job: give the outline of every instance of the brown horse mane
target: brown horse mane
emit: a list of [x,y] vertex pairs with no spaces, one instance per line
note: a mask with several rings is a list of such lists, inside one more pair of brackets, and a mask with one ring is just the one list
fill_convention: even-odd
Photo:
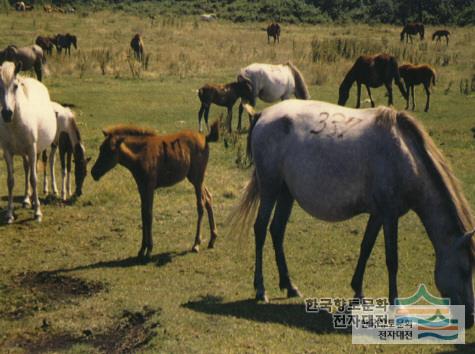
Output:
[[[383,107],[379,107],[380,113],[377,115],[376,124],[380,124],[389,128],[395,126],[406,136],[408,136],[420,149],[422,160],[427,169],[439,188],[446,194],[449,205],[453,212],[463,233],[468,232],[475,228],[475,221],[470,206],[463,193],[460,182],[454,174],[448,162],[420,122],[404,111],[398,112],[391,108]],[[471,246],[472,263],[475,261],[475,241],[472,237]]]
[[79,129],[76,121],[74,117],[74,115],[71,120],[71,123],[74,131],[76,135],[78,141],[81,142],[81,137]]
[[108,135],[115,135],[138,136],[153,136],[157,135],[155,129],[136,126],[134,125],[120,124],[104,129],[104,133]]

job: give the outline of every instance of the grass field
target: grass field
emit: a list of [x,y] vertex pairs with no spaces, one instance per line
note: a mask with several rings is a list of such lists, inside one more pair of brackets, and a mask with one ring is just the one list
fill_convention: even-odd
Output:
[[[305,314],[303,300],[287,300],[278,288],[278,277],[270,239],[265,250],[265,277],[270,304],[255,304],[253,286],[254,238],[239,238],[226,234],[225,218],[237,201],[251,171],[235,164],[241,157],[246,139],[243,134],[236,140],[229,137],[211,146],[211,155],[205,182],[213,195],[219,234],[215,249],[191,254],[196,217],[194,192],[187,182],[156,192],[153,231],[155,243],[153,261],[144,266],[133,262],[141,241],[140,201],[133,179],[124,168],[118,167],[97,182],[87,177],[83,196],[74,204],[66,205],[54,200],[43,205],[44,221],[40,224],[31,220],[32,210],[20,209],[19,198],[16,204],[17,219],[13,225],[0,225],[0,352],[116,352],[136,350],[147,352],[431,352],[474,351],[475,328],[466,333],[467,346],[351,346],[351,332],[334,330],[327,316]],[[201,23],[192,18],[157,18],[154,22],[119,12],[81,13],[75,15],[51,15],[40,12],[0,14],[0,48],[10,44],[25,45],[33,43],[37,35],[69,32],[77,35],[79,48],[70,58],[54,56],[48,59],[48,75],[44,81],[54,101],[73,103],[88,154],[95,160],[102,137],[101,128],[116,123],[135,123],[153,127],[163,134],[185,128],[196,129],[199,103],[195,90],[207,82],[231,82],[239,68],[253,62],[281,63],[291,60],[301,69],[307,80],[312,98],[336,103],[339,82],[359,53],[384,50],[397,55],[400,61],[428,62],[435,66],[438,76],[429,114],[422,111],[425,98],[421,87],[416,89],[418,106],[415,113],[450,160],[471,205],[475,206],[475,142],[470,131],[475,125],[475,28],[451,28],[453,38],[448,48],[427,41],[406,46],[399,43],[398,27],[365,25],[283,26],[280,45],[267,45],[263,24]],[[306,297],[329,297],[348,298],[353,295],[350,285],[367,216],[336,224],[316,221],[296,206],[287,229],[286,248],[289,267],[295,283]],[[419,220],[411,213],[401,219],[399,242],[399,290],[401,296],[410,296],[420,283],[425,283],[433,294],[438,294],[433,280],[434,252]],[[381,236],[368,263],[364,294],[374,297],[387,296],[387,279],[383,244]],[[128,60],[130,39],[136,31],[143,33],[148,63],[147,71]],[[0,173],[1,217],[6,212],[6,170],[2,166]],[[23,173],[17,158],[15,195],[19,197],[23,189]],[[384,89],[376,89],[372,95],[378,104],[385,104]],[[395,92],[395,106],[402,110],[406,102]],[[225,111],[213,106],[210,116],[217,117]],[[203,235],[208,239],[208,226],[204,221]],[[354,106],[354,89],[348,104]]]

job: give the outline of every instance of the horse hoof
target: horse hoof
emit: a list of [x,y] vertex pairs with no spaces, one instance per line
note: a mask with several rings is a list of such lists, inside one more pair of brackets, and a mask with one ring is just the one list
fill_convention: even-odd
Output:
[[194,245],[192,248],[192,252],[197,253],[199,253],[199,245]]
[[24,200],[22,203],[22,207],[25,208],[30,208],[31,206],[31,202],[28,200]]
[[266,296],[265,292],[259,293],[260,292],[256,293],[256,297],[255,298],[257,302],[260,302],[269,303],[269,301],[267,295]]
[[8,216],[6,221],[8,225],[9,224],[12,224],[14,221],[14,217],[12,216]]
[[42,221],[42,215],[35,215],[35,221],[40,222]]
[[298,297],[302,297],[302,295],[298,289],[294,287],[287,289],[287,297],[289,298]]
[[360,293],[356,293],[354,294],[354,298],[357,299],[362,300],[364,297],[364,295],[361,291]]

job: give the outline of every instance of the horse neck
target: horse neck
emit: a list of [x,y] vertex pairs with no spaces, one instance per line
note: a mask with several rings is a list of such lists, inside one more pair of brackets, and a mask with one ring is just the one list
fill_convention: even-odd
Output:
[[418,204],[415,210],[422,222],[434,246],[436,253],[436,257],[443,255],[445,250],[447,250],[454,238],[462,235],[467,231],[458,219],[455,208],[452,203],[446,191],[440,190],[434,186],[428,185],[418,197]]
[[340,89],[342,89],[348,92],[356,79],[356,72],[355,67],[352,67],[348,73],[346,75],[340,86]]

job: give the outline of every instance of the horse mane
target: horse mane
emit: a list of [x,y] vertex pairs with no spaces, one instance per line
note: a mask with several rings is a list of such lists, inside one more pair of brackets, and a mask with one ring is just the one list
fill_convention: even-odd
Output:
[[[403,134],[411,139],[419,149],[422,160],[439,189],[440,189],[446,194],[450,208],[456,218],[463,233],[473,230],[475,226],[475,221],[469,204],[464,195],[459,181],[454,174],[448,162],[424,128],[417,120],[406,112],[397,112],[393,109],[383,108],[377,119],[381,123],[395,125]],[[472,263],[475,259],[475,241],[472,237],[470,248],[471,246]]]
[[304,99],[306,100],[310,99],[310,95],[306,84],[304,80],[304,78],[300,71],[290,62],[290,61],[285,64],[291,69],[295,82],[296,97],[300,99]]
[[75,119],[74,113],[69,108],[65,107],[65,110],[69,113],[71,114],[71,118],[70,122],[73,130],[76,135],[78,143],[79,142],[81,142],[81,137],[79,129],[77,123]]
[[142,127],[137,126],[133,125],[120,124],[115,126],[109,127],[105,129],[104,128],[104,132],[109,135],[116,135],[137,136],[153,136],[157,135],[154,129]]
[[1,79],[4,86],[8,86],[14,79],[16,75],[15,72],[15,64],[12,62],[6,61],[1,65],[0,78]]

